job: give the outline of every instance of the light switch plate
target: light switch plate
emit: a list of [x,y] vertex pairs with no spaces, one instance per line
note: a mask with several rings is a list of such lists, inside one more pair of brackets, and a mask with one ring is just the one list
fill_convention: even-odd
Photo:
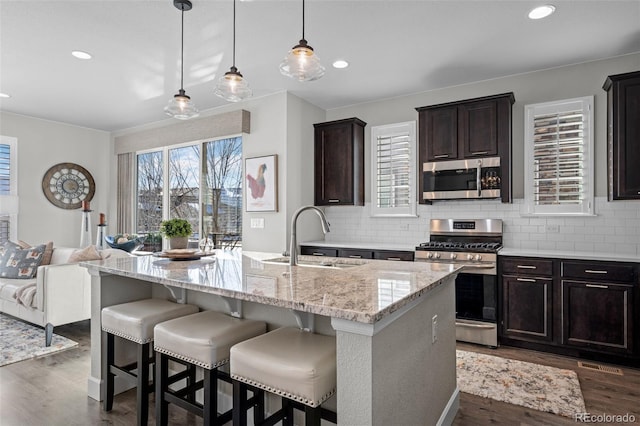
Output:
[[264,228],[264,218],[251,218],[251,228]]

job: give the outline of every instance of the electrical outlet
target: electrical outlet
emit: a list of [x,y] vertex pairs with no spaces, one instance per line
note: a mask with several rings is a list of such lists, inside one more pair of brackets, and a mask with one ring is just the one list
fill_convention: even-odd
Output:
[[559,225],[555,224],[547,224],[545,228],[546,232],[552,233],[556,233],[559,232]]
[[264,218],[251,218],[251,228],[264,228]]
[[432,318],[432,344],[434,344],[437,340],[437,315],[434,315]]

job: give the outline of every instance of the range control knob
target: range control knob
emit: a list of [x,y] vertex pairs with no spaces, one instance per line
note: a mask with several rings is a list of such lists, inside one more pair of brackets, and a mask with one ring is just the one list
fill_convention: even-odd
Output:
[[451,253],[450,257],[453,261],[454,260],[457,258],[457,254],[455,253]]
[[476,262],[477,261],[481,261],[482,260],[482,256],[479,254],[478,253],[475,257]]
[[427,255],[427,258],[432,259],[434,255],[433,252],[429,252]]
[[435,255],[436,260],[437,259],[440,259],[441,255],[438,251]]
[[466,258],[467,258],[468,261],[472,261],[474,258],[472,254],[467,254]]

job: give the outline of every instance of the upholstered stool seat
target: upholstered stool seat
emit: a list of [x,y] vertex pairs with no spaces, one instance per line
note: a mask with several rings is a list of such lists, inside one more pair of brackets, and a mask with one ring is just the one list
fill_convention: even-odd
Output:
[[[219,367],[229,362],[230,349],[235,344],[262,334],[266,333],[266,322],[236,318],[215,311],[204,311],[194,314],[167,321],[156,325],[154,333],[154,348],[156,352],[156,416],[158,424],[167,425],[168,404],[173,403],[204,418],[204,425],[223,424],[231,420],[231,410],[218,416],[217,411],[217,380],[231,381],[227,373],[218,370]],[[179,390],[169,388],[170,384],[174,383],[185,375],[178,374],[168,377],[168,360],[179,362],[186,366],[188,372],[190,366],[198,366],[204,368],[204,376],[202,381],[195,383],[187,383],[187,387]],[[196,389],[204,388],[203,404],[196,403],[194,396]],[[250,400],[252,406],[258,404],[262,410],[263,401],[256,397]]]
[[[116,375],[125,379],[137,387],[137,415],[138,425],[146,425],[148,418],[148,393],[152,392],[155,387],[149,385],[149,368],[154,359],[150,352],[150,343],[153,339],[153,330],[156,324],[171,319],[198,312],[198,307],[194,305],[181,304],[161,299],[145,299],[137,301],[104,307],[101,313],[101,327],[106,336],[107,343],[104,347],[103,359],[104,371],[106,375],[106,392],[103,406],[105,411],[109,411],[113,408],[114,386],[114,379]],[[115,342],[114,335],[138,343],[137,352],[137,360],[134,364],[126,366],[115,366]],[[132,372],[137,369],[137,373]]]
[[[230,374],[234,382],[234,396],[242,397],[244,384],[276,394],[283,397],[283,413],[275,413],[279,418],[273,421],[282,419],[286,425],[292,422],[292,407],[303,409],[307,414],[307,424],[320,424],[320,416],[335,423],[335,414],[320,408],[321,404],[336,392],[336,346],[334,337],[321,335],[290,327],[284,327],[271,332],[237,344],[231,348]],[[236,417],[234,411],[234,425],[247,424],[241,413]]]

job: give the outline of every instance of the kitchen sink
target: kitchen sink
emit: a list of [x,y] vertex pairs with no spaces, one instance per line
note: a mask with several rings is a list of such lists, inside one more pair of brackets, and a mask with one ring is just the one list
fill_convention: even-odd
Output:
[[[326,258],[327,259],[319,258],[306,258],[303,256],[299,256],[296,266],[307,267],[341,269],[345,269],[366,264],[366,262],[361,260]],[[275,258],[263,260],[262,263],[288,265],[290,261],[290,257],[278,257],[280,258]]]

